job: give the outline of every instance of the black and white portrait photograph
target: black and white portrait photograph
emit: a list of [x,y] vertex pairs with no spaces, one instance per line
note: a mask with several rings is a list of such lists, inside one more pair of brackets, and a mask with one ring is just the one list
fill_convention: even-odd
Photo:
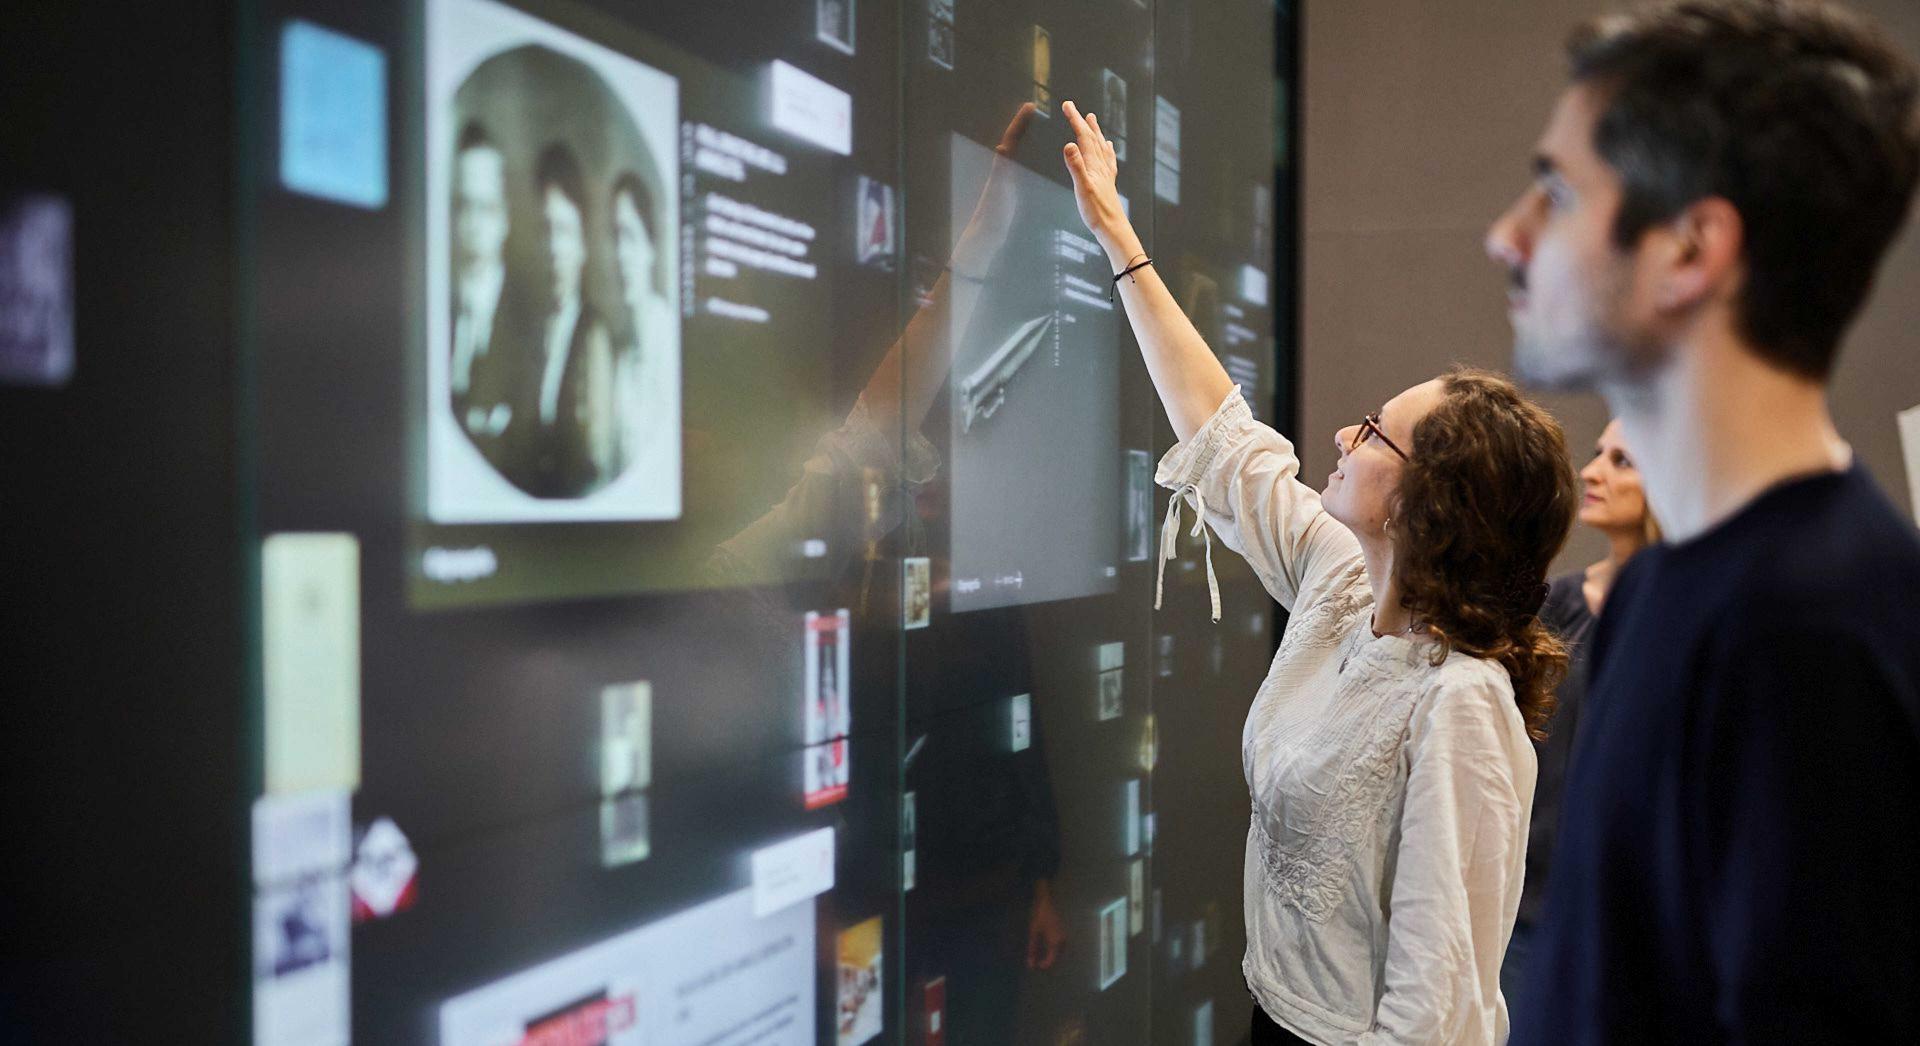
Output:
[[677,146],[678,83],[665,73],[491,0],[430,0],[427,13],[427,195],[426,479],[428,516],[440,523],[677,519],[681,509]]

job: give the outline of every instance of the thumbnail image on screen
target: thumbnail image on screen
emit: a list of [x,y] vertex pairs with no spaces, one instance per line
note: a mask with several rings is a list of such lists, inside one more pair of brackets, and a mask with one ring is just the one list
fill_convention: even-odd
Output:
[[[1009,243],[992,273],[955,273],[951,425],[951,607],[956,612],[1087,596],[1116,590],[1121,527],[1117,316],[1104,284],[1105,257],[1084,232],[1069,188],[1022,167],[1005,165],[1020,204]],[[951,139],[953,229],[963,230],[993,168],[995,152],[956,134]]]
[[[446,1001],[438,1008],[439,1041],[446,1046],[593,1041],[609,1043],[691,1044],[721,1041],[797,1045],[812,1042],[814,914],[811,905],[797,904],[756,917],[750,892],[742,890],[541,963]],[[599,1030],[596,1038],[574,1038],[574,1033],[588,1026]]]
[[489,0],[431,0],[428,6],[426,467],[427,515],[438,523],[673,519],[681,513],[677,145],[678,85],[674,77]]

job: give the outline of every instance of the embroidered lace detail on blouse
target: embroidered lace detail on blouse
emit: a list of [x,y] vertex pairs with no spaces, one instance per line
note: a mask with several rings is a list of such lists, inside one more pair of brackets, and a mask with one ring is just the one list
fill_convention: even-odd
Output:
[[1413,705],[1410,694],[1390,714],[1385,708],[1337,780],[1334,789],[1296,830],[1286,833],[1294,842],[1286,845],[1274,839],[1265,826],[1272,815],[1257,803],[1251,820],[1259,841],[1268,891],[1279,901],[1294,908],[1314,922],[1322,921],[1343,902],[1355,855],[1392,811],[1389,799],[1396,783],[1397,767],[1402,752],[1401,735]]

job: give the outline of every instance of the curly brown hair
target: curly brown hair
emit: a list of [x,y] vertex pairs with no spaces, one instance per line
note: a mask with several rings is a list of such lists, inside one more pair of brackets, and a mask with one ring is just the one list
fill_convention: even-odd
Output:
[[1567,648],[1537,617],[1547,591],[1546,572],[1568,537],[1577,509],[1577,484],[1561,426],[1547,411],[1528,401],[1511,381],[1494,373],[1457,366],[1442,377],[1445,398],[1414,426],[1411,456],[1402,471],[1390,524],[1402,603],[1439,643],[1433,662],[1436,666],[1453,650],[1498,662],[1508,673],[1529,736],[1542,741],[1555,704],[1554,690],[1567,673]]

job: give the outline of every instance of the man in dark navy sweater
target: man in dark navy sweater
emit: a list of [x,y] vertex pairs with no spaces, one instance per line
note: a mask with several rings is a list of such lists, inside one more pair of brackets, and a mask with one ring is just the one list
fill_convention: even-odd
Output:
[[1669,543],[1641,554],[1621,573],[1596,628],[1586,720],[1572,759],[1548,905],[1512,1042],[1920,1042],[1920,539],[1853,461],[1828,412],[1825,387],[1842,337],[1865,298],[1883,253],[1907,215],[1920,162],[1915,66],[1876,27],[1834,6],[1778,0],[1691,0],[1591,24],[1571,40],[1572,78],[1539,142],[1534,183],[1488,233],[1488,252],[1510,272],[1517,369],[1539,385],[1598,389],[1621,420]]

